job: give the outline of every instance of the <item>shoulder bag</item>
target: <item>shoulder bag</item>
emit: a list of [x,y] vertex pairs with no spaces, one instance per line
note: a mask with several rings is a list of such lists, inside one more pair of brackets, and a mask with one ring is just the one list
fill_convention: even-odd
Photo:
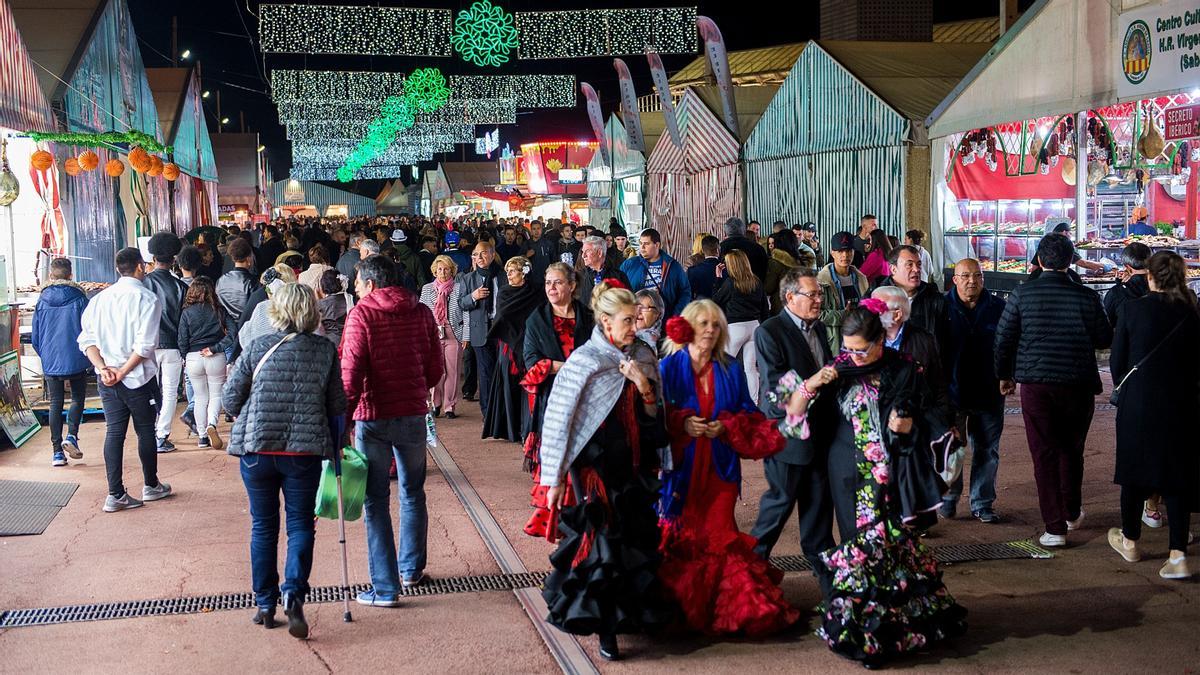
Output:
[[298,335],[298,333],[290,333],[283,338],[269,349],[260,359],[253,370],[251,378],[251,383],[256,378],[265,363],[275,352],[278,348]]
[[1186,318],[1178,323],[1161,341],[1131,368],[1114,388],[1110,397],[1110,403],[1115,406],[1119,406],[1121,390],[1123,386],[1135,372],[1151,358],[1179,329],[1186,320]]

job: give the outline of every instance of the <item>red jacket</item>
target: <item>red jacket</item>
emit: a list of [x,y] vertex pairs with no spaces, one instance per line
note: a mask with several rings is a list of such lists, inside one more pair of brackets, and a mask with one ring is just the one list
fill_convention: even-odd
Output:
[[426,414],[429,391],[442,378],[444,367],[431,310],[418,302],[418,296],[400,285],[375,290],[354,306],[347,317],[343,333],[341,365],[349,412],[354,420],[363,421],[388,419]]

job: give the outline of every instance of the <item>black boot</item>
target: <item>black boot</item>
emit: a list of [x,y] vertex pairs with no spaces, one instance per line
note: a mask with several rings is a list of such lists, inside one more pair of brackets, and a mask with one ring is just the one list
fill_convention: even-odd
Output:
[[262,625],[267,629],[272,629],[276,627],[276,609],[273,607],[269,609],[263,608],[259,608],[251,621],[257,625]]
[[615,661],[619,659],[620,655],[617,640],[615,634],[599,634],[599,652],[602,658],[608,661]]
[[303,603],[297,596],[290,594],[283,595],[284,612],[288,618],[288,630],[291,635],[299,639],[307,639],[309,632],[309,628],[303,612]]

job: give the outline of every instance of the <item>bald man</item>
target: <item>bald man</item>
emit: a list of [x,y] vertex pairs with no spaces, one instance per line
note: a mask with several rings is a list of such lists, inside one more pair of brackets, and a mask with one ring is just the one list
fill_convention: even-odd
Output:
[[[950,401],[955,411],[957,427],[971,448],[970,491],[970,507],[973,517],[987,524],[999,522],[999,517],[994,508],[996,476],[999,458],[998,448],[1003,427],[1005,399],[1001,394],[994,366],[993,346],[998,322],[1005,308],[1005,301],[986,289],[978,260],[967,258],[959,261],[955,266],[952,279],[954,287],[946,293],[948,328],[941,350]],[[963,479],[960,475],[949,487],[938,513],[946,518],[954,518],[963,488]]]

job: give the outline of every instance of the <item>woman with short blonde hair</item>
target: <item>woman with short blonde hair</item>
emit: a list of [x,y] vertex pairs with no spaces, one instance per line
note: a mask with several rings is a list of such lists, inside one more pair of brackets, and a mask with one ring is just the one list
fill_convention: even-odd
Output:
[[[303,610],[312,563],[314,538],[314,514],[323,458],[331,457],[344,436],[344,416],[347,404],[335,344],[313,332],[319,323],[314,292],[308,287],[294,282],[275,287],[268,312],[270,324],[276,331],[253,339],[236,363],[223,391],[224,408],[235,417],[227,453],[239,457],[240,470],[249,498],[251,521],[251,572],[257,610],[252,621],[267,628],[275,627],[275,611],[281,597],[291,636],[302,639],[308,637],[308,626]],[[281,492],[286,516],[288,544],[284,583],[280,584],[277,558]]]
[[437,255],[429,267],[434,279],[421,288],[420,302],[430,308],[433,315],[444,367],[443,376],[431,391],[434,417],[445,416],[453,420],[456,416],[455,410],[459,395],[459,381],[463,350],[462,346],[468,337],[467,326],[463,320],[463,311],[459,304],[460,288],[455,282],[458,266],[448,255]]

